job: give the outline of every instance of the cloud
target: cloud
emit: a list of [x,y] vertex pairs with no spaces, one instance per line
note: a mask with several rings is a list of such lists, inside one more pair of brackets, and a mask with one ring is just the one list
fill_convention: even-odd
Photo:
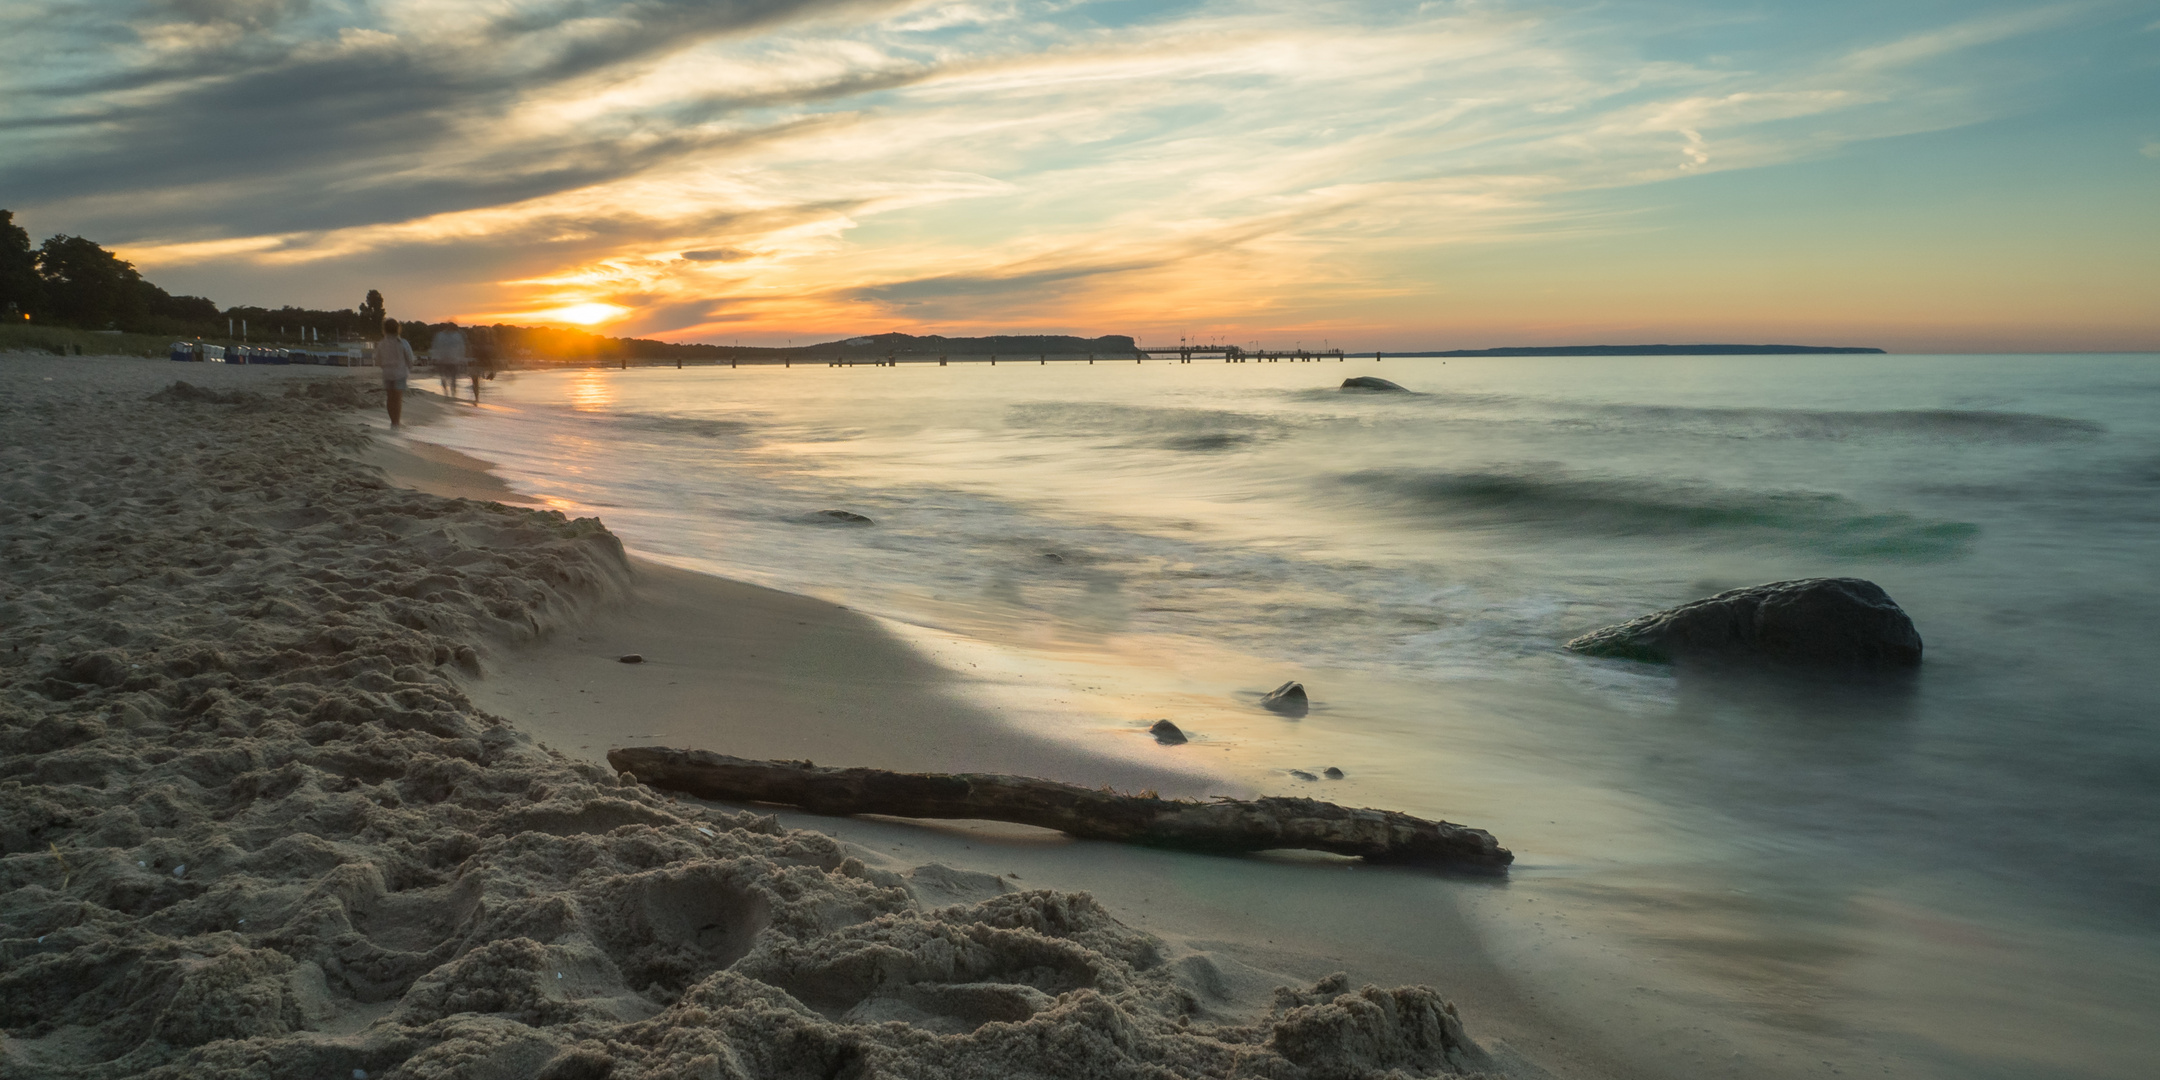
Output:
[[[1872,37],[1787,45],[1785,16],[1740,19],[1713,8],[1648,27],[1612,5],[1205,3],[1148,8],[1056,2],[926,3],[825,0],[162,0],[50,9],[28,21],[38,60],[0,72],[0,188],[20,208],[115,244],[151,271],[324,284],[342,296],[362,271],[478,314],[615,305],[641,333],[859,318],[864,305],[900,316],[1015,324],[1183,309],[1282,313],[1416,293],[1395,269],[1413,254],[1624,227],[1579,205],[1582,194],[1823,156],[1855,142],[1968,123],[2018,107],[2019,78],[1964,61],[1972,52],[2073,22],[2084,8],[2060,5],[1939,24],[1871,20]],[[1713,32],[1778,43],[1690,60],[1644,44],[1657,35]]]
[[1096,276],[1114,274],[1157,266],[1162,263],[1129,262],[1116,264],[1092,264],[999,275],[944,275],[870,285],[851,290],[846,299],[880,301],[892,304],[906,304],[923,300],[1006,296],[1020,293],[1041,294],[1046,287]]
[[1903,36],[1892,41],[1855,50],[1845,58],[1846,67],[1856,70],[1898,68],[1959,53],[2025,35],[2060,24],[2092,9],[2091,3],[2057,3],[1979,16]]
[[205,26],[223,25],[251,31],[264,29],[305,13],[310,5],[309,0],[164,0],[155,6],[170,11],[181,19]]
[[[55,78],[25,95],[48,106],[0,118],[0,137],[35,129],[38,136],[0,168],[0,185],[24,201],[61,201],[196,188],[184,201],[202,229],[218,231],[332,228],[507,203],[632,175],[656,163],[743,142],[747,133],[712,124],[713,117],[775,104],[771,95],[700,100],[703,124],[641,125],[632,117],[587,131],[506,130],[505,123],[537,92],[576,93],[588,81],[716,37],[861,6],[830,0],[655,0],[616,4],[559,2],[513,6],[460,27],[388,22],[382,27],[337,27],[334,35],[167,39],[154,11],[136,27],[153,46],[139,63],[86,79]],[[301,12],[308,6],[231,0],[191,0],[156,7],[193,20]],[[860,76],[852,72],[843,88],[795,87],[803,98],[861,90]],[[114,212],[113,226],[133,233],[146,225]],[[152,211],[170,221],[170,205]]]

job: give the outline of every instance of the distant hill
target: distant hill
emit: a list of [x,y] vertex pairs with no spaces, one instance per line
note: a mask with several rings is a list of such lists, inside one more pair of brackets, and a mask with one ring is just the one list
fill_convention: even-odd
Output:
[[900,332],[853,337],[800,348],[795,351],[819,355],[843,353],[850,356],[883,356],[887,354],[1016,355],[1131,354],[1137,349],[1131,336],[1113,335],[1091,338],[1063,335],[1005,335],[953,338],[938,335],[916,336]]
[[1700,344],[1688,345],[1649,344],[1645,345],[1598,345],[1539,347],[1506,347],[1476,350],[1389,352],[1384,355],[1403,357],[1530,357],[1585,356],[1822,354],[1883,354],[1885,350],[1873,347],[1837,347],[1792,345]]

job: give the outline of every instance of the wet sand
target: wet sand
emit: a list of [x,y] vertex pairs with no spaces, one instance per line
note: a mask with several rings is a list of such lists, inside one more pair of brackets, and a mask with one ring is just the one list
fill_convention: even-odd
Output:
[[[825,601],[687,571],[632,556],[634,576],[625,596],[550,637],[490,659],[485,675],[466,684],[474,700],[551,746],[599,764],[611,746],[651,744],[712,750],[733,755],[917,771],[994,771],[1187,797],[1253,794],[1244,780],[1224,774],[1133,760],[1132,748],[1170,757],[1153,742],[1096,733],[1097,748],[1053,738],[1001,718],[960,690],[964,676],[936,664],[880,620]],[[1441,987],[1477,1019],[1482,1039],[1516,1075],[1639,1076],[1595,1048],[1590,1034],[1545,1012],[1488,959],[1460,906],[1506,892],[1506,881],[1375,867],[1325,856],[1211,857],[1073,840],[1055,832],[1002,823],[823,817],[788,808],[759,807],[790,825],[835,836],[868,863],[901,870],[927,862],[1093,896],[1122,921],[1239,971],[1257,988],[1347,973],[1353,983],[1420,983]],[[423,442],[435,403],[424,403],[407,436],[378,439],[366,458],[396,484],[446,495],[500,486],[486,462]]]

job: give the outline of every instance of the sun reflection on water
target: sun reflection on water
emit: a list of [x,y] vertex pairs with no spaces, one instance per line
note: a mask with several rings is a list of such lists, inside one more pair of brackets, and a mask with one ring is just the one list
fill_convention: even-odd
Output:
[[616,395],[611,381],[601,372],[589,371],[578,374],[569,386],[569,402],[574,409],[581,411],[604,411],[614,403]]

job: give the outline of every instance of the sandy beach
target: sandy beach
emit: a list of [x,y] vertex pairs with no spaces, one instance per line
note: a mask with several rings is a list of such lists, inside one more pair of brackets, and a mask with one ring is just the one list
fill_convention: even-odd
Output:
[[402,435],[370,434],[369,383],[347,373],[8,356],[3,364],[5,589],[0,604],[0,1067],[7,1076],[781,1077],[1244,1076],[1292,1078],[1498,1074],[1608,1075],[1571,1033],[1548,1028],[1479,955],[1459,917],[1426,905],[1414,873],[1311,860],[1223,859],[1087,844],[1025,827],[829,818],[677,799],[614,776],[600,756],[622,739],[897,769],[994,770],[1194,796],[1225,791],[1206,772],[1089,753],[1008,727],[949,693],[940,670],[870,618],[834,604],[631,560],[601,522],[532,508],[468,457]]

